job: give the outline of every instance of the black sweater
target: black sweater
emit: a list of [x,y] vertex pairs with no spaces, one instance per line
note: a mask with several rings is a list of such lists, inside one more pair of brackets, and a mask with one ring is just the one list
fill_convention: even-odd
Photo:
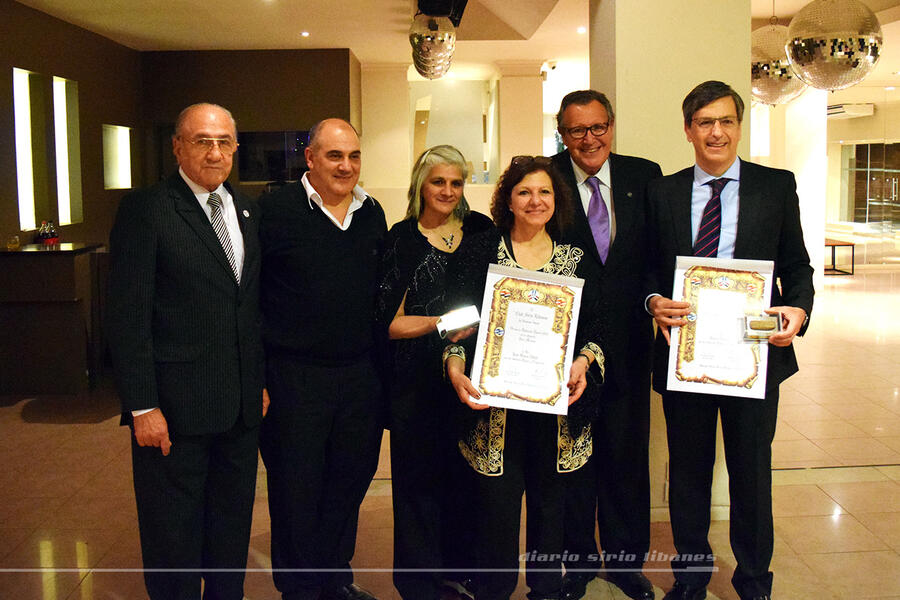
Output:
[[314,202],[311,206],[301,183],[286,186],[261,200],[260,240],[262,253],[261,297],[264,341],[267,353],[288,353],[312,364],[338,366],[355,362],[371,352],[374,342],[374,317],[380,247],[386,228],[384,212],[374,199],[368,198],[362,207],[353,213],[350,227],[345,231],[340,230]]

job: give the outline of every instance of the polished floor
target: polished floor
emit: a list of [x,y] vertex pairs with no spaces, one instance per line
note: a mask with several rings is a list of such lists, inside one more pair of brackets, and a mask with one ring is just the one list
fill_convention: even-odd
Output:
[[[802,372],[784,384],[774,451],[775,577],[774,597],[784,600],[871,598],[900,598],[900,310],[900,270],[862,268],[852,277],[826,277],[817,295],[812,329],[797,345]],[[0,599],[74,600],[144,598],[129,454],[128,431],[118,426],[117,402],[108,385],[81,396],[0,397]],[[390,581],[392,534],[390,471],[383,448],[382,465],[363,505],[354,567],[358,582],[384,600],[396,597]],[[270,531],[262,466],[255,510],[246,589],[248,600],[264,600],[278,598],[268,572]],[[711,541],[718,558],[709,598],[736,600],[729,582],[735,562],[728,545],[728,521],[713,521]],[[660,599],[673,582],[665,561],[651,557],[646,569]],[[673,551],[668,524],[663,515],[653,525],[652,550],[657,558]],[[625,598],[613,587],[599,578],[589,585],[587,599]],[[524,582],[513,597],[517,600],[525,598]]]

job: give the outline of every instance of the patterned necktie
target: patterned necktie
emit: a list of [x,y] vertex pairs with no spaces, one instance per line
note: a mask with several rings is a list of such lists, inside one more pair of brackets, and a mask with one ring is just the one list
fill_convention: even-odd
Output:
[[694,256],[707,257],[717,257],[721,227],[721,192],[729,180],[728,178],[718,178],[706,183],[711,187],[712,193],[711,197],[704,209],[693,250]]
[[216,193],[210,193],[207,201],[211,209],[211,223],[225,253],[237,281],[240,282],[240,276],[237,269],[230,237],[221,211],[222,207],[222,198]]
[[587,179],[587,184],[591,187],[592,191],[588,207],[587,217],[598,252],[602,262],[605,264],[609,252],[610,234],[610,222],[608,209],[603,199],[600,187],[599,181],[596,177],[592,176]]

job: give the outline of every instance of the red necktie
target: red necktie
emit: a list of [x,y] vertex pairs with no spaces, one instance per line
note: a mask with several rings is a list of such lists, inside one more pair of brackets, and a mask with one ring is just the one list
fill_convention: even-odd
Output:
[[693,256],[708,257],[717,257],[721,227],[721,192],[729,180],[728,178],[719,178],[706,183],[712,188],[712,195],[704,210],[693,248]]

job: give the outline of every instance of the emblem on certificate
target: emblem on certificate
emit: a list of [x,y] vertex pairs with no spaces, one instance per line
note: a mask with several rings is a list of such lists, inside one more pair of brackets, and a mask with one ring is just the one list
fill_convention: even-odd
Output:
[[676,262],[675,280],[672,299],[691,303],[691,311],[686,317],[687,325],[672,328],[667,385],[668,390],[758,398],[765,397],[768,351],[767,336],[780,329],[780,320],[765,313],[771,295],[774,264],[770,261],[689,257],[678,256]]
[[475,355],[473,359],[471,380],[483,395],[477,402],[492,406],[566,415],[568,404],[568,376],[573,357],[573,349],[583,283],[580,279],[494,265],[489,265]]

